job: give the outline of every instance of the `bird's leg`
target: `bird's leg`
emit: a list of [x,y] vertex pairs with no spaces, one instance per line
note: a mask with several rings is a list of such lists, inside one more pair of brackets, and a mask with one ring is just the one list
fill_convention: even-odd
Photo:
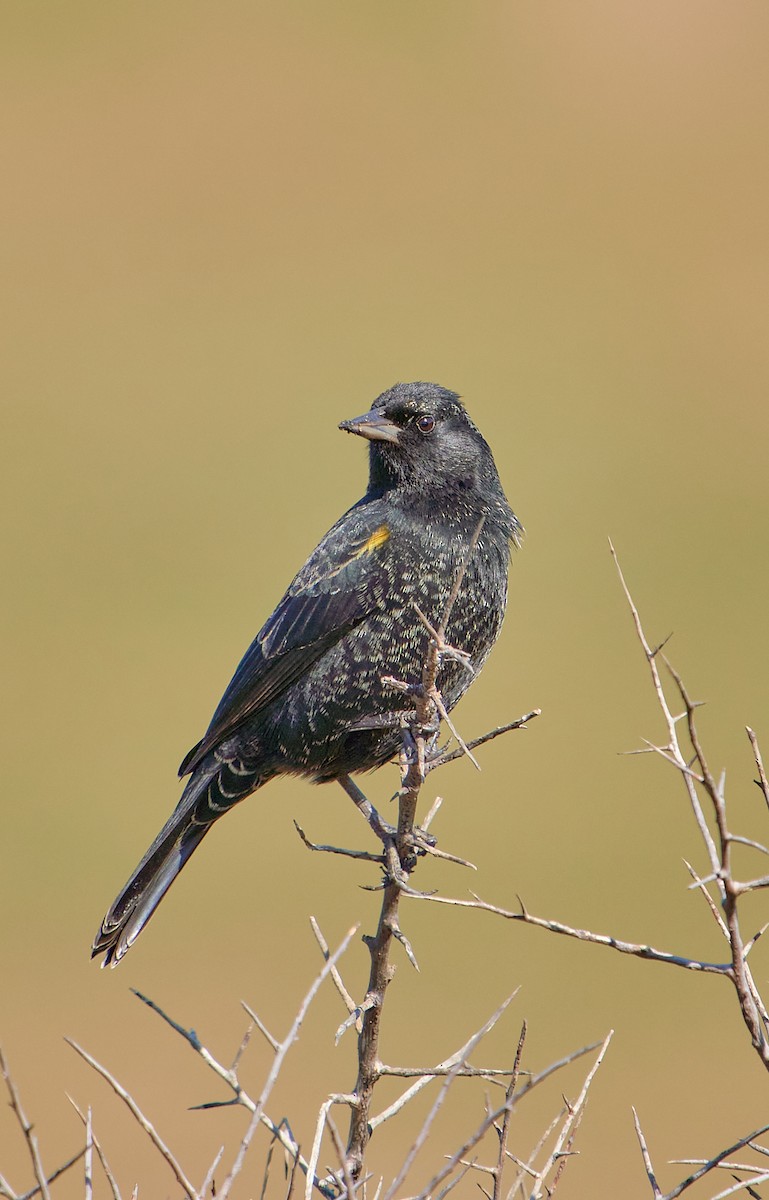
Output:
[[[418,848],[418,840],[414,838],[414,832],[404,825],[401,831],[401,819],[397,828],[384,820],[373,805],[349,775],[339,776],[338,781],[364,817],[372,830],[383,844],[386,879],[396,884],[400,889],[408,890],[408,871],[413,868],[415,853],[426,853]],[[424,839],[429,840],[427,834]]]
[[339,776],[338,781],[344,790],[354,803],[375,834],[385,846],[394,841],[397,832],[396,828],[381,817],[377,810],[353,780],[349,774]]

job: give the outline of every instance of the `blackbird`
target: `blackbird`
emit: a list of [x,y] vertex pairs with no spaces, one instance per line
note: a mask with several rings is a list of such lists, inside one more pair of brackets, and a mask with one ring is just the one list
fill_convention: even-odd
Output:
[[116,964],[128,950],[185,864],[218,817],[277,775],[292,773],[323,783],[379,767],[395,756],[401,744],[401,722],[414,700],[381,681],[387,675],[418,682],[429,638],[414,605],[437,627],[463,562],[466,566],[445,634],[447,643],[470,653],[471,671],[455,657],[443,656],[437,681],[446,709],[451,710],[479,671],[499,633],[505,612],[510,547],[519,543],[521,528],[505,497],[490,449],[455,393],[430,382],[399,383],[381,395],[365,415],[341,423],[339,428],[369,439],[369,483],[365,495],[336,522],[309,557],[243,657],[201,741],[188,752],[178,774],[189,777],[177,807],[106,914],[93,945],[92,955],[105,954],[103,965]]

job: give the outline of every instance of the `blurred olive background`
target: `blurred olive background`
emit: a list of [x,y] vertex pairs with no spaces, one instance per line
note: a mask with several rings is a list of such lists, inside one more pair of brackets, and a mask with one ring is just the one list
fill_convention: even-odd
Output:
[[[82,1138],[64,1092],[94,1109],[95,1127],[127,1194],[176,1195],[173,1183],[119,1103],[62,1041],[69,1034],[117,1072],[198,1181],[223,1140],[234,1154],[243,1115],[186,1111],[225,1094],[190,1051],[128,992],[143,989],[229,1061],[244,1029],[242,998],[282,1035],[320,962],[307,922],[313,912],[334,945],[354,921],[371,931],[378,906],[365,865],[306,853],[292,828],[295,816],[315,840],[369,846],[372,840],[340,789],[278,781],[219,825],[118,972],[99,973],[87,952],[101,915],[178,798],[175,765],[202,732],[239,656],[316,540],[365,487],[366,448],[335,429],[396,380],[431,379],[460,391],[489,441],[528,538],[514,561],[507,627],[482,679],[457,714],[466,737],[539,705],[542,718],[484,751],[482,775],[459,763],[428,784],[447,798],[436,828],[443,847],[473,859],[478,875],[424,863],[417,884],[513,906],[519,893],[533,912],[699,957],[724,959],[724,945],[681,860],[707,868],[681,784],[661,760],[619,754],[664,733],[606,544],[612,535],[653,642],[675,631],[668,650],[696,696],[709,702],[699,721],[715,772],[725,767],[737,831],[767,840],[744,724],[769,738],[766,611],[769,256],[769,14],[764,3],[702,0],[365,3],[30,3],[3,8],[0,223],[3,267],[4,773],[1,1036],[51,1170]],[[534,1070],[615,1028],[562,1189],[571,1198],[648,1195],[629,1106],[637,1105],[663,1186],[683,1174],[668,1158],[710,1155],[767,1119],[766,1083],[726,984],[464,912],[412,903],[403,915],[422,973],[399,961],[383,1049],[387,1061],[425,1065],[454,1051],[516,985],[522,990],[477,1062],[511,1062],[522,1018],[530,1027],[526,1064]],[[268,1111],[287,1116],[306,1147],[321,1099],[354,1083],[353,1038],[332,1045],[342,1006],[329,988],[317,1003]],[[410,1190],[483,1114],[482,1090],[458,1091]],[[564,1092],[577,1096],[579,1070],[513,1122],[512,1147],[525,1156]],[[370,1169],[386,1173],[410,1144],[424,1106],[374,1139]],[[0,1112],[1,1169],[19,1189],[31,1185],[18,1129]],[[343,966],[351,992],[363,996],[368,958],[357,940]],[[389,769],[367,782],[373,799],[385,806],[397,780]],[[255,1092],[270,1055],[254,1042],[246,1077]],[[746,934],[762,924],[762,904],[746,905]],[[240,1194],[258,1194],[258,1151]],[[753,971],[764,981],[768,958],[759,945]],[[766,870],[745,852],[744,874]]]

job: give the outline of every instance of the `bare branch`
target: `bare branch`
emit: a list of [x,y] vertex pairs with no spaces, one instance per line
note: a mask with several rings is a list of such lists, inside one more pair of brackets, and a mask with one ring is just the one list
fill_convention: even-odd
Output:
[[602,1044],[595,1062],[589,1071],[576,1102],[568,1105],[567,1115],[555,1146],[546,1163],[535,1179],[531,1193],[531,1200],[538,1200],[542,1196],[548,1174],[555,1168],[557,1172],[561,1171],[565,1160],[564,1155],[569,1153],[573,1134],[580,1121],[592,1082],[602,1062],[614,1033],[612,1029]]
[[[538,708],[532,710],[514,721],[497,727],[483,735],[468,742],[467,747],[471,751],[503,734],[514,730],[527,728],[528,722],[541,715],[542,710]],[[440,754],[436,757],[428,760],[425,768],[428,773],[446,764],[464,756],[464,751],[461,747],[450,752]]]
[[639,1118],[635,1108],[632,1109],[636,1132],[638,1138],[642,1156],[647,1175],[653,1194],[654,1200],[660,1200],[662,1193],[655,1176],[647,1143],[641,1127]]
[[180,1186],[190,1200],[198,1200],[198,1194],[194,1186],[186,1176],[181,1166],[148,1119],[130,1095],[108,1070],[70,1038],[65,1038],[67,1044],[104,1079],[127,1106],[139,1125],[146,1133],[161,1156],[165,1160]]
[[631,612],[637,635],[647,660],[659,706],[662,712],[668,732],[669,742],[668,748],[687,783],[687,791],[694,816],[707,850],[712,870],[717,870],[719,863],[716,847],[707,825],[701,805],[693,782],[687,775],[688,766],[679,746],[676,729],[677,719],[673,717],[664,692],[656,662],[656,656],[661,646],[653,650],[646,639],[639,615],[623,575],[614,546],[609,538],[610,551],[625,595]]
[[551,932],[583,941],[608,947],[624,954],[677,966],[685,969],[724,976],[731,978],[732,968],[730,963],[715,963],[693,959],[656,949],[648,945],[625,942],[611,935],[600,934],[569,926],[561,922],[535,916],[522,907],[520,911],[511,911],[486,902],[471,893],[474,899],[468,900],[432,894],[420,894],[414,897],[435,903],[476,909],[497,915],[507,920],[516,921],[546,929]]
[[382,854],[376,855],[369,852],[338,847],[326,844],[317,844],[309,840],[301,826],[294,819],[294,825],[299,836],[304,845],[311,851],[329,853],[360,860],[383,864],[384,860]]
[[[92,1132],[92,1139],[94,1148],[100,1161],[112,1194],[114,1200],[121,1200],[119,1188],[98,1140]],[[75,1102],[71,1096],[67,1095],[67,1099],[84,1125],[87,1126],[87,1118]],[[74,1162],[85,1153],[85,1147],[72,1162]]]
[[[312,1189],[311,1180],[316,1177],[321,1150],[323,1134],[328,1124],[330,1108],[338,1104],[354,1107],[357,1098],[353,1095],[335,1094],[328,1097],[321,1106],[316,1124],[314,1137],[309,1160],[305,1192],[305,1200],[310,1200]],[[350,1171],[349,1155],[345,1155],[345,1168]],[[336,1195],[336,1190],[331,1194]]]
[[507,1146],[509,1134],[509,1127],[513,1104],[513,1098],[518,1080],[523,1050],[527,1032],[527,1024],[524,1019],[521,1030],[515,1056],[513,1071],[505,1096],[505,1109],[501,1127],[499,1131],[499,1148],[496,1166],[492,1170],[494,1184],[492,1200],[501,1200],[502,1175],[506,1161]]
[[[463,1052],[456,1065],[448,1075],[422,1127],[397,1174],[385,1195],[384,1200],[392,1200],[404,1181],[419,1151],[427,1138],[433,1123],[444,1102],[460,1068],[465,1065],[468,1057],[486,1034],[491,1030],[505,1011],[517,993],[517,988],[490,1018],[469,1040],[463,1048]],[[437,1174],[422,1194],[425,1196],[437,1186],[479,1140],[496,1119],[504,1113],[507,1102],[506,1098],[505,1104],[483,1123],[482,1131],[468,1140],[452,1159],[448,1167]]]
[[225,1147],[221,1146],[210,1166],[207,1172],[200,1190],[200,1194],[201,1200],[205,1200],[214,1180],[215,1173],[224,1154]]
[[[610,541],[611,551],[652,676],[656,697],[666,723],[669,738],[667,746],[653,748],[677,768],[684,782],[692,810],[708,854],[710,873],[706,878],[694,878],[705,894],[706,881],[716,882],[724,918],[718,920],[727,934],[731,956],[730,970],[726,972],[736,991],[743,1021],[750,1035],[752,1044],[765,1067],[769,1071],[769,1016],[750,972],[738,914],[738,900],[743,893],[765,886],[763,876],[744,883],[735,879],[732,870],[732,847],[735,842],[745,842],[760,850],[765,849],[760,843],[734,835],[728,827],[726,807],[724,773],[717,780],[710,768],[700,740],[695,720],[695,711],[699,704],[690,697],[682,678],[668,660],[664,660],[684,705],[684,713],[673,718],[662,684],[656,662],[658,650],[651,650],[644,633],[638,613],[622,574],[614,548]],[[700,801],[698,786],[702,788],[710,802],[717,833],[717,844],[707,824]],[[682,751],[677,727],[683,716],[686,721],[686,732],[694,755],[691,759]],[[763,765],[755,736],[748,730],[760,776],[759,783],[765,795]]]
[[[725,1160],[736,1151],[753,1142],[769,1130],[769,1125],[765,1125],[740,1139],[703,1164],[700,1169],[690,1175],[670,1191],[663,1196],[661,1192],[655,1192],[655,1200],[658,1196],[663,1200],[674,1200],[701,1178],[720,1165]],[[734,1188],[720,1194],[724,1196],[740,1189]],[[638,1132],[640,1128],[636,1117],[636,1127]],[[642,1151],[645,1143],[642,1142]],[[751,1179],[750,1183],[757,1182]]]
[[755,1185],[769,1181],[769,1172],[767,1172],[747,1180],[737,1182],[732,1186],[718,1193],[712,1200],[721,1200],[740,1191],[745,1191],[755,1200],[760,1200],[759,1193],[754,1190]]
[[85,1200],[93,1200],[93,1146],[92,1113],[90,1106],[87,1111],[86,1126],[86,1142],[84,1160],[85,1182]]
[[756,764],[759,774],[758,784],[763,794],[768,807],[769,807],[769,780],[767,777],[756,734],[750,727],[746,727],[746,731],[753,751]]
[[331,1117],[329,1112],[326,1116],[326,1123],[339,1164],[341,1181],[344,1185],[344,1196],[349,1200],[355,1200],[356,1188],[349,1171],[344,1145],[339,1134],[338,1130]]
[[[353,998],[346,988],[337,967],[333,966],[331,970],[331,977],[350,1015],[357,1012],[357,1007]],[[329,961],[330,953],[329,947],[315,917],[311,915],[310,920],[311,927],[325,961]],[[362,1026],[358,1020],[356,1027],[360,1033]]]
[[245,1001],[241,1001],[241,1005],[249,1017],[254,1023],[275,1053],[279,1048],[279,1042],[269,1031],[256,1013]]
[[[14,1200],[30,1200],[42,1194],[39,1184],[22,1194],[15,1193],[0,1175],[0,1196],[7,1196]],[[84,1145],[77,1153],[50,1174],[47,1180],[49,1187],[62,1175],[69,1170],[84,1157],[86,1149]],[[6,1192],[2,1185],[8,1188]]]
[[0,1197],[2,1197],[6,1200],[18,1200],[18,1195],[4,1176],[0,1172]]
[[10,1099],[10,1105],[19,1125],[31,1159],[33,1171],[41,1196],[45,1200],[50,1200],[48,1181],[41,1159],[37,1139],[31,1123],[24,1112],[16,1085],[11,1075],[7,1060],[2,1049],[0,1047],[0,1066]]
[[276,1052],[272,1067],[256,1106],[234,1162],[219,1191],[219,1200],[226,1200],[233,1184],[241,1170],[253,1136],[260,1122],[263,1109],[275,1083],[287,1053],[296,1040],[308,1009],[323,982],[347,948],[358,927],[354,926],[348,932],[337,949],[326,961],[307,993],[303,1001],[288,1033]]

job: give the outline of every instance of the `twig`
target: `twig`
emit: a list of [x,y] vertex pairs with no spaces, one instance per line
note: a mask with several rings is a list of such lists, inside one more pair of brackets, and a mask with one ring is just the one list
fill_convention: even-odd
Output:
[[30,1155],[34,1176],[43,1200],[50,1200],[50,1194],[48,1186],[48,1180],[41,1159],[37,1139],[23,1109],[17,1088],[11,1075],[7,1060],[2,1049],[0,1047],[0,1066],[10,1099],[10,1104],[20,1127]]
[[241,1170],[252,1139],[260,1122],[263,1109],[276,1081],[286,1055],[297,1038],[308,1009],[323,982],[347,948],[357,929],[356,926],[350,929],[336,950],[326,961],[307,993],[302,1003],[289,1031],[276,1052],[271,1069],[256,1106],[234,1162],[219,1192],[219,1200],[226,1200],[234,1182]]
[[[193,1030],[189,1030],[171,1018],[154,1002],[136,992],[134,993],[157,1014],[189,1044],[215,1074],[226,1083],[233,1093],[233,1101],[217,1102],[196,1106],[203,1109],[233,1104],[240,1105],[252,1114],[256,1113],[257,1103],[241,1085],[234,1069],[226,1067],[216,1059],[206,1047],[202,1045],[198,1036]],[[275,1123],[262,1111],[260,1121],[303,1172],[307,1172],[307,1162],[301,1155],[299,1147],[285,1122]],[[257,1014],[243,1001],[242,1006],[250,1018],[260,1030],[275,1053],[280,1049],[280,1043],[272,1036]],[[316,1181],[315,1185],[322,1194],[331,1197],[331,1193]]]
[[222,1145],[217,1153],[208,1170],[200,1190],[200,1194],[201,1200],[205,1200],[213,1182],[215,1173],[224,1154],[225,1147]]
[[[372,1131],[395,1115],[417,1094],[422,1090],[440,1073],[444,1073],[443,1068],[452,1067],[462,1062],[464,1047],[444,1062],[424,1075],[396,1101],[371,1119]],[[516,1097],[517,1102],[545,1081],[553,1074],[585,1055],[598,1048],[601,1043],[596,1042],[587,1045],[554,1062],[537,1075],[531,1076],[523,1086]]]
[[291,1200],[293,1192],[296,1174],[300,1161],[298,1153],[293,1159],[286,1192],[286,1200]]
[[648,663],[656,696],[666,724],[669,740],[667,748],[681,771],[686,784],[692,810],[697,824],[707,849],[711,868],[717,870],[719,862],[715,843],[709,831],[694,783],[687,773],[688,767],[679,747],[676,729],[676,721],[669,707],[656,663],[656,657],[661,647],[651,648],[644,633],[639,614],[624,578],[613,543],[609,540],[610,551],[627,601],[630,608],[637,636],[642,647]]
[[513,1196],[518,1188],[523,1192],[523,1178],[527,1176],[527,1188],[529,1179],[536,1179],[538,1173],[533,1165],[541,1151],[554,1131],[566,1111],[566,1105],[555,1116],[544,1130],[529,1157],[528,1162],[523,1162],[517,1159],[514,1160],[519,1168],[513,1187],[508,1193],[508,1197]]
[[621,953],[668,964],[695,971],[714,974],[731,978],[732,966],[728,963],[715,963],[693,959],[656,949],[648,945],[625,942],[615,937],[569,926],[561,922],[535,916],[524,907],[517,911],[511,911],[484,901],[471,892],[473,899],[468,900],[434,894],[420,894],[416,898],[440,904],[477,909],[497,915],[507,920],[516,921],[536,926],[557,934],[611,948]]
[[557,1171],[562,1169],[564,1155],[568,1150],[572,1135],[581,1118],[591,1084],[602,1062],[615,1031],[611,1030],[602,1044],[595,1062],[588,1073],[575,1105],[569,1104],[567,1115],[562,1129],[547,1162],[536,1178],[531,1193],[531,1200],[540,1200],[548,1173],[555,1167]]
[[762,757],[755,732],[750,727],[746,727],[746,731],[753,751],[756,764],[759,774],[758,784],[763,794],[768,807],[769,807],[769,783],[764,766]]
[[[305,1191],[305,1200],[310,1200],[312,1189],[311,1180],[316,1176],[319,1162],[324,1131],[328,1124],[330,1108],[337,1104],[354,1106],[356,1099],[354,1095],[338,1094],[332,1094],[321,1105],[316,1123],[315,1132],[309,1159]],[[349,1174],[350,1170],[349,1156],[345,1155],[344,1164]],[[336,1191],[332,1194],[336,1196]]]
[[245,1001],[240,1001],[244,1010],[259,1030],[274,1052],[279,1048],[279,1042],[269,1031],[256,1013]]
[[[113,1200],[121,1200],[121,1194],[116,1180],[112,1172],[102,1148],[97,1138],[92,1134],[93,1145],[95,1149],[111,1191]],[[68,1096],[66,1097],[85,1126],[87,1118],[75,1102],[72,1097]],[[85,1148],[81,1153],[85,1153]]]
[[457,1059],[444,1064],[439,1064],[434,1067],[396,1067],[385,1064],[380,1064],[380,1075],[398,1078],[416,1078],[429,1080],[451,1075],[461,1077],[482,1079],[488,1082],[498,1078],[508,1079],[515,1074],[515,1068],[496,1068],[461,1066],[457,1070]]
[[251,1023],[247,1027],[240,1044],[236,1052],[230,1069],[233,1073],[237,1073],[240,1062],[250,1042],[253,1031],[257,1026],[257,1023],[252,1019]]
[[[766,1168],[757,1166],[756,1164],[733,1162],[724,1159],[717,1164],[717,1169],[723,1170],[749,1172],[755,1174],[763,1172]],[[710,1160],[702,1158],[677,1158],[669,1161],[673,1165],[704,1165]]]
[[180,1186],[190,1200],[198,1200],[197,1190],[185,1174],[181,1166],[149,1120],[144,1114],[131,1096],[107,1069],[70,1038],[64,1039],[86,1063],[101,1075],[114,1091],[124,1102],[140,1126],[146,1133],[161,1156],[165,1160]]
[[357,1179],[360,1175],[370,1134],[369,1113],[375,1085],[379,1076],[378,1063],[379,1027],[385,992],[395,971],[389,961],[390,948],[395,930],[399,929],[398,918],[400,888],[392,881],[384,889],[381,911],[376,936],[363,938],[370,954],[371,963],[361,1029],[358,1040],[358,1073],[353,1093],[357,1101],[352,1108],[346,1160],[353,1179]]
[[496,1166],[492,1170],[494,1183],[492,1200],[501,1200],[502,1179],[506,1158],[510,1119],[512,1114],[513,1098],[518,1080],[522,1055],[527,1032],[527,1024],[524,1019],[516,1051],[512,1075],[505,1096],[506,1103],[501,1127],[499,1131],[499,1148]]
[[436,1200],[443,1200],[466,1176],[476,1165],[475,1160],[470,1160],[462,1164],[463,1169],[457,1173],[456,1177],[447,1184],[436,1196]]
[[646,1140],[642,1130],[636,1109],[632,1109],[636,1133],[638,1138],[642,1156],[647,1175],[653,1194],[654,1200],[660,1200],[662,1193],[657,1182]]
[[[700,1169],[688,1176],[669,1192],[663,1195],[651,1171],[648,1149],[641,1133],[637,1116],[633,1110],[636,1123],[636,1129],[650,1180],[653,1184],[655,1200],[674,1200],[700,1179],[711,1171],[718,1167],[736,1151],[753,1142],[769,1130],[769,1125],[765,1125],[740,1139],[703,1164]],[[726,1192],[719,1193],[722,1197],[739,1189],[731,1188]],[[750,1183],[757,1182],[751,1179]]]
[[345,1148],[338,1130],[329,1113],[326,1116],[326,1123],[339,1163],[341,1180],[344,1185],[344,1197],[348,1200],[355,1200],[356,1194],[356,1188],[350,1173],[346,1157]]
[[725,1200],[726,1197],[733,1195],[739,1191],[745,1191],[754,1200],[761,1200],[759,1193],[754,1190],[755,1185],[767,1182],[769,1181],[769,1172],[765,1172],[748,1180],[738,1181],[732,1186],[723,1191],[719,1192],[712,1200]]
[[[334,965],[331,969],[331,978],[345,1005],[349,1015],[356,1013],[357,1007],[353,998],[345,986],[337,968]],[[321,950],[324,960],[328,961],[330,954],[329,947],[315,917],[311,915],[310,920],[311,928]],[[361,1027],[359,1022],[356,1026],[360,1032]]]
[[92,1119],[92,1111],[90,1107],[87,1109],[86,1126],[86,1141],[84,1161],[85,1183],[85,1200],[92,1200],[93,1196],[93,1142]]
[[743,1020],[750,1035],[752,1044],[767,1070],[769,1070],[769,1039],[766,1026],[766,1011],[749,969],[738,915],[738,901],[741,894],[751,886],[735,881],[732,871],[731,850],[734,837],[728,828],[723,779],[718,783],[710,770],[700,742],[694,718],[695,707],[679,674],[666,662],[684,703],[689,737],[701,774],[702,785],[712,804],[719,839],[718,864],[715,874],[722,901],[722,906],[731,954],[731,969],[729,976],[736,990]]
[[[41,1194],[39,1184],[22,1194],[14,1192],[0,1174],[0,1196],[6,1197],[10,1200],[31,1200]],[[84,1157],[85,1153],[85,1145],[80,1150],[48,1176],[47,1181],[49,1186]]]
[[464,740],[453,722],[440,694],[436,689],[432,697],[434,703],[442,720],[445,722],[458,745],[461,753],[470,760],[474,767],[479,771],[481,768],[470,748]]
[[[525,729],[530,721],[541,715],[542,709],[536,708],[516,720],[497,727],[483,735],[468,742],[466,747],[471,751],[503,734],[516,729]],[[425,771],[428,773],[446,764],[464,756],[465,752],[461,747],[450,752],[441,754],[434,758],[428,760]]]
[[360,860],[383,864],[385,860],[381,854],[377,855],[367,851],[356,850],[333,846],[328,844],[320,844],[311,842],[301,827],[295,819],[294,825],[299,836],[304,845],[311,851],[329,853]]
[[[435,1120],[460,1069],[466,1065],[467,1059],[477,1045],[496,1024],[508,1007],[517,993],[517,988],[474,1035],[468,1040],[456,1065],[450,1072],[440,1090],[438,1095],[400,1169],[385,1195],[384,1200],[392,1200],[403,1183],[418,1153],[425,1141]],[[451,1169],[456,1166],[460,1159],[484,1135],[482,1134],[465,1144],[459,1154],[455,1156]],[[431,1185],[431,1191],[447,1176],[443,1173],[439,1173]],[[499,1117],[505,1110],[505,1104],[497,1112],[495,1117]],[[484,1128],[489,1127],[492,1122],[488,1117]]]
[[466,1140],[454,1154],[450,1156],[445,1164],[433,1177],[414,1200],[429,1200],[435,1190],[451,1173],[458,1166],[463,1164],[465,1156],[481,1141],[486,1134],[503,1116],[510,1102],[506,1098],[505,1103],[498,1108],[488,1113],[480,1125]]
[[425,842],[421,847],[426,855],[464,867],[472,870],[477,871],[477,866],[469,860],[442,850],[436,846],[432,846]]

